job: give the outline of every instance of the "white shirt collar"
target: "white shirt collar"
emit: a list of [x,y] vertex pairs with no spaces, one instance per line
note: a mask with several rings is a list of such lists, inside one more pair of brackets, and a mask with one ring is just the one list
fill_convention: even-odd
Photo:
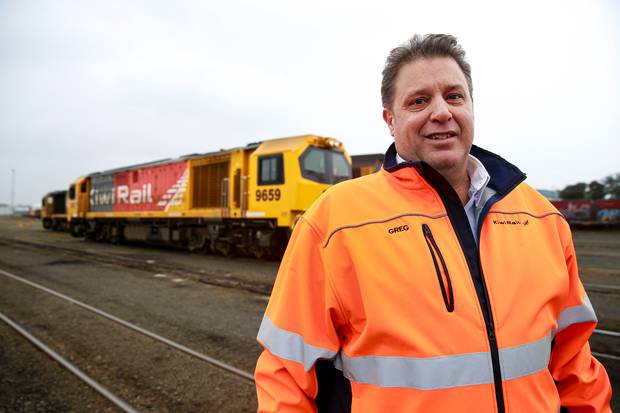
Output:
[[397,152],[396,155],[396,160],[397,164],[401,164],[402,163],[407,161],[401,157]]
[[[467,172],[470,179],[470,187],[468,191],[468,196],[470,200],[473,199],[476,206],[479,204],[483,190],[487,185],[490,179],[490,175],[482,163],[477,158],[470,154],[469,153],[467,164]],[[397,165],[407,161],[396,152],[396,159]]]
[[490,175],[482,163],[477,158],[470,154],[469,155],[467,165],[467,170],[470,180],[470,187],[468,191],[468,195],[470,199],[473,198],[476,206],[478,206],[484,189],[487,185],[490,179]]

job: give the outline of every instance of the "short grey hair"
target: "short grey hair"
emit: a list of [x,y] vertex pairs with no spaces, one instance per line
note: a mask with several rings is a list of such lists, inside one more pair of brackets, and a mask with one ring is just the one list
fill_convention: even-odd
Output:
[[391,50],[386,60],[385,66],[382,73],[381,95],[383,107],[391,109],[394,98],[396,77],[403,66],[417,59],[437,57],[450,57],[454,59],[459,66],[465,76],[470,96],[473,100],[473,87],[471,75],[471,68],[465,57],[465,52],[461,46],[457,43],[457,38],[451,35],[441,34],[427,34],[423,36],[416,34],[403,44]]

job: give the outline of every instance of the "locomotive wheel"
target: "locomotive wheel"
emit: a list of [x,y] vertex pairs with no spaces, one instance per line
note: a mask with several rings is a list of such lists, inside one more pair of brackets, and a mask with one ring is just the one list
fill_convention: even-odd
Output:
[[52,222],[49,218],[45,218],[44,220],[43,218],[42,224],[44,229],[51,229],[52,227]]
[[234,254],[234,246],[229,242],[221,240],[217,240],[215,244],[216,251],[223,255],[225,257],[232,257]]
[[109,236],[108,238],[110,243],[117,245],[121,243],[122,237],[122,228],[120,224],[116,223],[117,224],[111,224],[108,228],[109,232]]
[[214,254],[216,251],[213,244],[210,240],[206,239],[204,247],[201,251],[201,253],[206,255],[210,254]]
[[257,248],[253,248],[252,252],[256,259],[262,260],[265,259],[266,255],[266,253],[264,249],[259,247]]
[[189,239],[187,247],[190,252],[203,253],[207,252],[207,238],[203,235],[192,232],[191,234],[191,238]]
[[260,260],[270,260],[272,256],[271,252],[268,248],[264,247],[254,246],[252,248],[252,253],[254,257]]
[[104,224],[102,224],[98,226],[97,227],[95,235],[95,241],[100,242],[106,241],[108,238],[109,229],[108,225]]
[[80,237],[84,235],[84,229],[80,224],[76,224],[72,222],[69,224],[69,228],[70,234],[74,237]]

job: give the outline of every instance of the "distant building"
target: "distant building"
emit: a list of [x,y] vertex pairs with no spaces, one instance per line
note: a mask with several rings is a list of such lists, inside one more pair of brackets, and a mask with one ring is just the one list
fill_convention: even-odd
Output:
[[6,204],[0,203],[0,216],[2,216],[11,215],[12,213],[10,205]]
[[16,205],[14,208],[14,212],[17,214],[25,214],[29,212],[31,208],[29,205]]

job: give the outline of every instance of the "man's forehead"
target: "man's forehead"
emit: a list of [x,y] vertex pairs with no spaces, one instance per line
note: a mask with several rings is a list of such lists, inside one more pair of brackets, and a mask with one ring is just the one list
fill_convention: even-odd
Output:
[[443,89],[448,89],[467,88],[467,83],[464,74],[456,61],[450,57],[435,57],[431,58],[419,58],[402,66],[399,71],[396,80],[396,87],[402,92],[406,90],[410,93],[410,89],[425,89],[429,87],[439,86]]

